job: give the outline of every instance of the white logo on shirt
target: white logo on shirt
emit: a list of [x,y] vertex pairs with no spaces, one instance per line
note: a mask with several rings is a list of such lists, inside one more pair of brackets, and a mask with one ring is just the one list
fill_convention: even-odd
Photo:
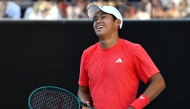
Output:
[[122,61],[120,57],[118,60],[117,59],[115,63],[122,63]]

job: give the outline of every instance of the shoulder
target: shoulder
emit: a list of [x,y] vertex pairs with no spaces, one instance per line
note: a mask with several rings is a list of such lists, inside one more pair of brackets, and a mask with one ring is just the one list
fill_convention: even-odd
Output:
[[120,39],[123,46],[126,47],[128,48],[126,49],[130,49],[133,50],[137,48],[138,46],[142,46],[140,44],[132,42],[128,40],[124,39]]
[[86,54],[84,55],[88,55],[94,52],[98,49],[98,45],[99,43],[98,42],[96,43],[95,44],[90,46],[83,51],[83,55]]
[[120,38],[121,42],[132,46],[139,45],[139,44],[125,39]]

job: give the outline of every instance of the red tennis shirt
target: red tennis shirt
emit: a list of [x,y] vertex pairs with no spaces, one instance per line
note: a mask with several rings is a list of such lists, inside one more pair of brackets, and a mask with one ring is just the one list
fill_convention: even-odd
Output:
[[93,102],[93,106],[97,109],[127,109],[132,102],[136,99],[136,95],[138,90],[139,83],[139,79],[140,79],[145,83],[147,83],[149,77],[150,77],[159,72],[158,68],[155,65],[152,60],[142,46],[120,38],[115,46],[109,49],[102,49],[100,46],[99,42],[91,46],[85,50],[84,51],[82,55],[80,69],[80,74],[78,84],[81,86],[89,86],[90,90],[90,92]]

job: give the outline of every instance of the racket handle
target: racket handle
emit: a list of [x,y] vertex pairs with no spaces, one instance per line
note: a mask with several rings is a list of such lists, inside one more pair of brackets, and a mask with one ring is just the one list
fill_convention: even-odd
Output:
[[83,102],[81,102],[82,105],[89,108],[90,109],[96,109],[92,107]]

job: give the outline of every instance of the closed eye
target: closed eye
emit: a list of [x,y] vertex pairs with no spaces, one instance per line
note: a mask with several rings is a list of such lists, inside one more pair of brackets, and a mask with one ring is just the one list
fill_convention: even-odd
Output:
[[101,17],[102,19],[106,17],[107,16],[103,16]]
[[94,22],[97,21],[97,18],[94,18],[93,20]]

